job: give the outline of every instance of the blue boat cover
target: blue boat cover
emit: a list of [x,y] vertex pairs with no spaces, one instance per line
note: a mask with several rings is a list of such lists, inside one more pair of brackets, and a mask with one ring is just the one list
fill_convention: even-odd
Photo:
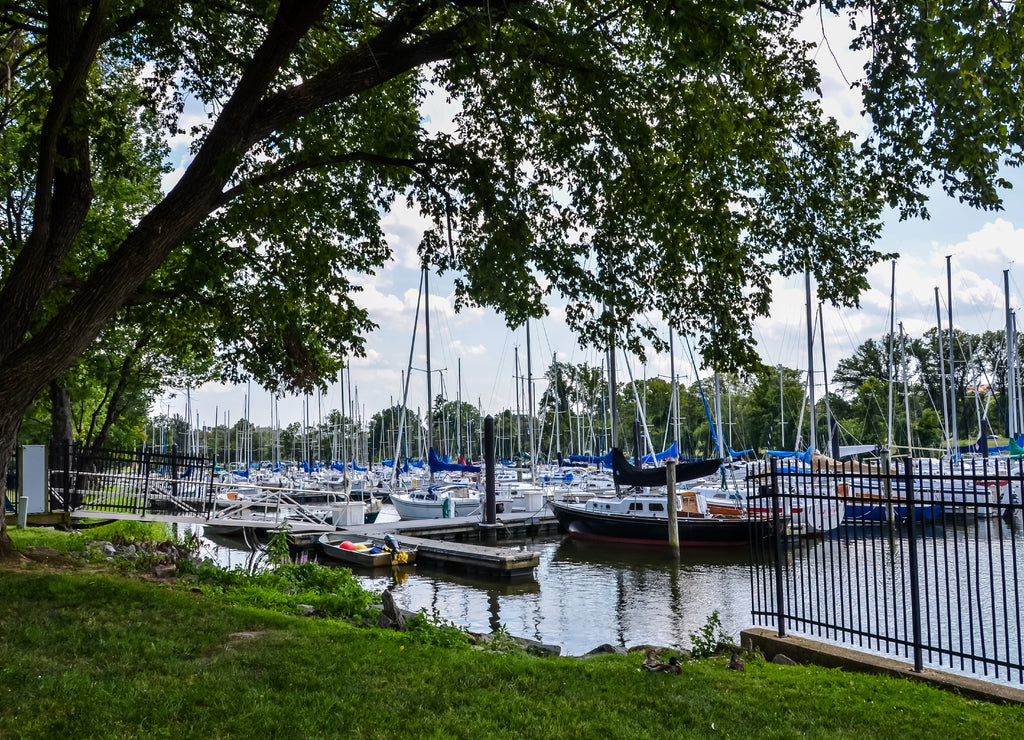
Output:
[[428,449],[428,458],[430,469],[435,472],[461,472],[480,473],[480,467],[472,465],[461,465],[456,463],[446,462],[439,459],[433,448]]

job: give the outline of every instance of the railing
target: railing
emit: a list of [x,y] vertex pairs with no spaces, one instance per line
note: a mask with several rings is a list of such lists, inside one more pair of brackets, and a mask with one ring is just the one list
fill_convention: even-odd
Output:
[[925,667],[941,668],[1013,683],[1024,683],[1021,579],[1024,575],[1021,492],[1024,481],[1024,462],[1001,457],[951,463],[935,460],[882,462],[876,466],[812,464],[796,470],[777,460],[767,471],[747,478],[748,507],[764,516],[792,517],[783,537],[755,545],[752,559],[752,612],[756,624],[776,626],[780,634],[793,632],[909,660],[918,672]]
[[10,458],[7,470],[5,493],[3,505],[5,515],[8,514],[16,514],[18,505],[18,485],[19,463],[20,447],[16,447]]
[[51,510],[86,510],[99,512],[126,513],[143,516],[149,513],[175,515],[208,516],[213,507],[213,462],[199,456],[181,455],[174,447],[168,454],[149,451],[85,450],[73,445],[59,444],[52,446],[50,454],[50,484]]

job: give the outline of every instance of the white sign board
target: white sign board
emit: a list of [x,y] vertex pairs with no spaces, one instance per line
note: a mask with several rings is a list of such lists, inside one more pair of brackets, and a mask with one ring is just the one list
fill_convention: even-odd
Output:
[[21,451],[21,461],[19,473],[19,498],[24,497],[28,498],[27,513],[44,513],[48,512],[47,489],[47,449],[45,445],[23,445]]

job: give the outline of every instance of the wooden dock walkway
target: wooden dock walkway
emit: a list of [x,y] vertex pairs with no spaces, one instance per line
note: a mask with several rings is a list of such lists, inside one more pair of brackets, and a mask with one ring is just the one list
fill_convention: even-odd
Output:
[[[384,534],[393,534],[402,545],[417,548],[417,563],[444,568],[452,567],[509,579],[531,578],[540,561],[540,553],[511,547],[498,547],[500,540],[557,533],[557,520],[550,514],[517,512],[501,514],[496,525],[490,526],[482,524],[478,515],[441,519],[407,520],[336,527],[306,522],[288,521],[294,543],[301,547],[315,547],[319,536],[327,532],[343,532],[354,541],[367,540],[383,543]],[[282,523],[271,519],[249,519],[240,517],[210,518],[203,516],[166,515],[149,512],[142,516],[128,512],[116,512],[85,509],[74,511],[73,518],[116,519],[202,525],[208,527],[249,528],[263,530],[277,529]]]
[[454,567],[510,579],[530,578],[540,562],[540,554],[534,551],[461,541],[465,539],[494,543],[503,538],[523,536],[557,531],[557,520],[552,516],[533,513],[505,513],[494,526],[482,525],[478,516],[470,516],[441,519],[409,520],[343,527],[338,530],[349,535],[355,540],[367,539],[382,543],[385,534],[395,535],[402,546],[415,547],[417,551],[417,562],[440,567]]

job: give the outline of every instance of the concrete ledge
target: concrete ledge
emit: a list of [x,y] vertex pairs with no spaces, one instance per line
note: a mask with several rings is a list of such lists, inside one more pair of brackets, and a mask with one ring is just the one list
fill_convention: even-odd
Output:
[[777,655],[782,654],[800,664],[842,669],[849,671],[903,678],[950,690],[969,698],[1004,704],[1024,704],[1024,690],[927,668],[917,674],[911,664],[797,636],[779,637],[774,630],[762,628],[751,628],[741,632],[741,646],[748,650],[759,649],[766,659],[770,661]]

